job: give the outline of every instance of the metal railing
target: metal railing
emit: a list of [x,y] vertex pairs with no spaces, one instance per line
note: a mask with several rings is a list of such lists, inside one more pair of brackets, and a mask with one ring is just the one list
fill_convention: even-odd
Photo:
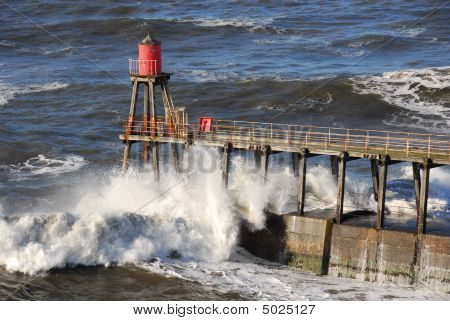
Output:
[[145,60],[133,59],[129,59],[129,74],[132,76],[153,76],[158,74],[157,65],[157,60]]
[[124,122],[124,129],[126,134],[160,137],[183,138],[189,139],[229,143],[237,142],[259,145],[270,145],[282,147],[293,147],[312,148],[333,151],[356,151],[371,154],[386,154],[399,153],[403,156],[418,156],[426,158],[438,157],[450,160],[450,135],[429,134],[341,128],[294,125],[224,120],[214,120],[211,131],[203,131],[198,124],[179,124],[167,123],[161,118],[145,121]]

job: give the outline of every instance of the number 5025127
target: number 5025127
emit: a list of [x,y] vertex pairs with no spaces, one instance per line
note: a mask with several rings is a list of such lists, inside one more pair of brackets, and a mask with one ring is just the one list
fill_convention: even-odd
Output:
[[315,307],[315,305],[293,305],[289,304],[285,305],[284,304],[280,304],[278,305],[263,305],[263,309],[262,310],[263,314],[278,314],[280,315],[285,314],[289,315],[294,314],[312,314]]

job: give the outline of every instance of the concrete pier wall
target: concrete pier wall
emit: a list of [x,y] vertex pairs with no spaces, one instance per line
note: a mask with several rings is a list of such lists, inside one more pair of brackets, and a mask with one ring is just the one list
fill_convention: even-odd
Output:
[[247,226],[243,225],[241,229],[241,245],[250,252],[257,256],[304,270],[308,270],[318,274],[327,274],[330,245],[330,240],[332,223],[331,220],[326,220],[301,216],[287,215],[280,216],[272,214],[268,216],[265,229],[256,231],[252,231]]
[[377,233],[372,229],[358,227],[339,225],[333,225],[332,231],[330,253],[330,259],[329,274],[335,276],[353,278],[368,281],[376,281],[375,272],[377,268],[376,262],[377,256]]
[[266,228],[254,231],[244,223],[241,225],[240,240],[240,244],[251,253],[267,260],[284,264],[283,255],[283,250],[285,246],[286,228],[285,219],[281,216],[269,214],[266,221]]
[[326,274],[339,277],[345,277],[386,284],[410,285],[414,284],[440,292],[450,294],[450,237],[427,235],[418,236],[414,233],[394,231],[338,224],[333,224],[332,220],[293,215],[289,214],[280,216],[269,214],[265,230],[252,231],[243,224],[241,231],[241,245],[252,253],[260,257],[296,268],[311,271],[317,274]]
[[414,284],[416,271],[416,236],[412,233],[378,230],[371,228],[342,225],[334,225],[332,233],[332,242],[330,254],[330,263],[329,274],[335,276],[340,276],[381,283],[407,285]]
[[420,251],[419,268],[417,278],[417,284],[441,292],[449,294],[450,292],[450,238],[446,237],[430,235],[423,235],[420,241]]
[[285,215],[283,216],[286,227],[285,238],[285,245],[282,254],[283,263],[293,267],[314,272],[318,274],[327,274],[328,268],[331,237],[332,219],[328,220],[298,216]]

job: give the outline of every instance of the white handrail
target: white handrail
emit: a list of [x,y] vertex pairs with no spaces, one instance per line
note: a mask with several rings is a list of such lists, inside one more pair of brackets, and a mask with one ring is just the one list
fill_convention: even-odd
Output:
[[129,74],[132,76],[153,76],[158,74],[157,64],[158,60],[147,60],[133,59],[129,59]]

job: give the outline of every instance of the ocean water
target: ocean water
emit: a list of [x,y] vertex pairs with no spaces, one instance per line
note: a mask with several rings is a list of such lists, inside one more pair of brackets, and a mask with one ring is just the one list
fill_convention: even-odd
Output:
[[[175,105],[188,107],[191,122],[203,115],[219,118],[342,127],[427,132],[450,134],[450,5],[442,1],[391,1],[188,1],[143,2],[77,1],[12,1],[0,4],[0,236],[0,299],[187,299],[298,300],[449,299],[441,294],[414,287],[397,287],[329,277],[319,277],[258,259],[239,247],[238,223],[245,219],[257,229],[264,227],[264,208],[281,215],[294,209],[295,184],[288,155],[275,155],[270,165],[269,182],[265,186],[253,169],[253,157],[243,154],[233,155],[230,191],[223,191],[217,164],[221,160],[218,151],[197,146],[191,150],[189,171],[181,178],[172,172],[169,160],[164,161],[161,182],[155,183],[150,169],[139,169],[140,154],[135,152],[129,173],[121,175],[122,146],[117,138],[129,108],[130,90],[127,59],[137,57],[137,43],[149,32],[163,42],[163,69],[173,73],[170,85]],[[392,219],[414,220],[415,205],[410,164],[396,164],[389,169],[387,203]],[[307,184],[307,210],[334,208],[336,193],[327,158],[317,157],[309,165]],[[432,169],[429,205],[431,233],[445,234],[442,223],[450,218],[450,171],[445,167]],[[348,164],[346,211],[377,208],[372,196],[369,167],[363,160]]]

